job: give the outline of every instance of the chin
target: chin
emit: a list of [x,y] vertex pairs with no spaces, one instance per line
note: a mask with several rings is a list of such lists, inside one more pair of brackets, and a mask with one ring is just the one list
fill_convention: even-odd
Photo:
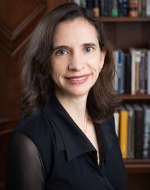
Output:
[[75,97],[86,96],[88,95],[89,91],[90,90],[79,90],[81,91],[77,90],[79,91],[73,90],[69,92],[69,94]]

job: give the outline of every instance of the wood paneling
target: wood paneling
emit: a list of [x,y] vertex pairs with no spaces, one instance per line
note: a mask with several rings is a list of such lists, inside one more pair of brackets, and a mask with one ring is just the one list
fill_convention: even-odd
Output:
[[4,190],[5,161],[8,139],[10,134],[15,127],[16,123],[19,119],[20,107],[21,92],[23,87],[20,76],[21,70],[21,61],[23,52],[26,45],[34,29],[40,20],[46,12],[61,4],[68,2],[67,0],[57,0],[59,1],[53,0],[1,0],[0,5],[0,190]]

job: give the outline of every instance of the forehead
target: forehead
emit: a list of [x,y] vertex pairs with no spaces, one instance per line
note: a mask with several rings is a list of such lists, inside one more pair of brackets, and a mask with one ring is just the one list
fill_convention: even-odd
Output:
[[71,21],[65,21],[58,24],[55,30],[53,41],[54,45],[57,45],[57,43],[86,43],[90,42],[97,43],[98,41],[98,37],[97,32],[94,26],[89,22],[83,18],[78,18]]

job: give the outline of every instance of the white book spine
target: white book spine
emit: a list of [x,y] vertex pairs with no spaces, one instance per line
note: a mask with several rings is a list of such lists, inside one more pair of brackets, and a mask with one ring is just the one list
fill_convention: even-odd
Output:
[[146,0],[146,16],[150,16],[150,0]]
[[135,49],[131,49],[131,94],[134,95],[135,93],[135,54],[136,50]]
[[73,2],[79,5],[80,5],[80,0],[73,0]]

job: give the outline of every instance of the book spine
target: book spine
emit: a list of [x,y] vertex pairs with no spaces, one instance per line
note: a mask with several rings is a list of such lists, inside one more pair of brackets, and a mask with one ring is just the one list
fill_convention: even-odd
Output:
[[123,0],[118,0],[118,14],[119,16],[123,16]]
[[104,0],[104,16],[106,16],[107,18],[108,14],[108,0]]
[[125,77],[124,84],[124,93],[126,94],[130,94],[131,92],[131,58],[130,54],[124,54],[124,69],[125,67],[124,74],[124,79]]
[[80,6],[86,8],[86,0],[80,0]]
[[86,7],[87,9],[92,11],[93,7],[93,0],[86,0]]
[[149,152],[150,146],[150,109],[146,109],[144,115],[145,115],[144,122],[144,135],[143,142],[144,140],[143,145],[143,158],[150,158]]
[[118,92],[121,94],[125,93],[124,92],[124,61],[123,54],[122,50],[119,50],[118,53]]
[[112,0],[107,0],[107,16],[112,17],[112,10],[113,4]]
[[120,146],[122,154],[122,155],[124,159],[127,158],[127,150],[128,140],[127,142],[128,136],[127,137],[128,131],[128,112],[124,110],[121,110],[120,113]]
[[145,60],[146,60],[145,56],[146,56],[144,51],[141,50],[141,59],[140,63],[139,76],[139,80],[140,94],[144,94],[145,92]]
[[112,17],[118,17],[118,0],[113,0],[112,3]]
[[141,17],[142,15],[142,0],[138,0],[138,16]]
[[93,12],[96,17],[99,17],[100,15],[99,2],[99,0],[94,0],[93,3]]
[[123,0],[123,16],[128,16],[128,0]]
[[146,0],[142,0],[142,16],[145,17],[146,15]]
[[150,17],[150,0],[146,0],[146,16],[149,17]]
[[115,70],[116,72],[115,71],[114,85],[115,90],[118,91],[118,52],[116,49],[114,52],[115,66]]
[[128,116],[128,150],[127,148],[128,156],[126,157],[130,158],[134,158],[134,111],[130,110]]
[[135,49],[131,48],[130,53],[131,51],[131,94],[134,95],[135,93],[135,51],[136,53]]
[[76,4],[80,5],[80,0],[73,0],[72,2],[76,3]]
[[106,0],[100,0],[100,16],[104,16],[104,1]]
[[129,0],[129,16],[132,17],[138,17],[138,0]]
[[150,94],[150,50],[148,50],[147,53],[147,94]]
[[143,157],[143,138],[144,122],[144,116],[143,111],[139,111],[135,110],[135,158],[139,158],[139,159]]
[[136,51],[135,60],[135,93],[138,94],[140,93],[139,82],[139,66],[141,59],[141,52],[140,51]]

